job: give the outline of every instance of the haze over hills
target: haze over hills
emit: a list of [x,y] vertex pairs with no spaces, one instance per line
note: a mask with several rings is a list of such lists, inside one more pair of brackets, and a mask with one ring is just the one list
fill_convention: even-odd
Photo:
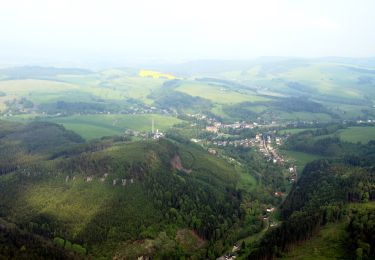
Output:
[[173,1],[169,0],[108,1],[83,0],[77,1],[13,0],[0,3],[0,259],[327,259],[375,259],[375,37],[374,0],[304,0]]
[[[298,59],[264,58],[249,62],[239,61],[197,61],[169,67],[121,68],[97,70],[92,69],[28,66],[0,69],[1,109],[0,139],[1,155],[1,218],[2,256],[57,258],[89,258],[94,257],[109,258],[162,257],[214,258],[222,256],[243,258],[286,257],[297,255],[303,259],[313,253],[306,249],[311,242],[319,250],[316,256],[351,257],[360,254],[370,258],[373,254],[372,238],[362,229],[359,240],[343,240],[354,231],[353,225],[370,225],[374,195],[372,175],[375,133],[375,67],[372,59]],[[333,227],[341,231],[332,241],[336,251],[329,253],[318,236],[329,236]],[[305,247],[293,249],[305,239],[310,239]],[[319,192],[310,195],[310,189]],[[317,167],[323,170],[316,175]]]

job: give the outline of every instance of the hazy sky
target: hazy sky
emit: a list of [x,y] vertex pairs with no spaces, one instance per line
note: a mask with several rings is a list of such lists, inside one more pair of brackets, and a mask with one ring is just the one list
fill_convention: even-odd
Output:
[[226,0],[135,0],[131,1],[121,0],[0,0],[0,57],[3,61],[56,60],[78,62],[86,59],[107,61],[109,63],[114,60],[175,61],[194,59],[246,59],[262,56],[301,56],[306,57],[329,56],[375,56],[375,0]]

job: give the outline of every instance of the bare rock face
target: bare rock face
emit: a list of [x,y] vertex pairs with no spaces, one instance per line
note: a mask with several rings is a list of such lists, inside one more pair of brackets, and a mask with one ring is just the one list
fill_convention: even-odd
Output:
[[178,171],[183,171],[187,173],[189,173],[193,170],[189,169],[185,169],[182,165],[180,156],[176,154],[171,160],[170,162],[173,169],[180,170]]

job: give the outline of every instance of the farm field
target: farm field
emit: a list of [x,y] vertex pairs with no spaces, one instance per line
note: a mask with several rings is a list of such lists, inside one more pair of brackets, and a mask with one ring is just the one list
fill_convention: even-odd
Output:
[[375,140],[375,127],[371,126],[356,126],[354,127],[350,127],[343,129],[339,130],[336,132],[332,134],[317,136],[313,138],[316,140],[323,139],[329,137],[337,136],[343,141],[354,143],[361,142],[359,143],[365,144],[372,140]]
[[282,150],[281,152],[286,155],[288,159],[291,159],[296,162],[296,166],[297,166],[299,172],[301,173],[306,164],[312,161],[324,158],[324,156],[321,156],[303,152],[287,150]]
[[4,92],[9,96],[19,97],[25,97],[38,104],[49,102],[64,101],[75,102],[90,101],[94,98],[99,98],[109,100],[121,100],[129,98],[140,100],[148,104],[152,104],[152,101],[146,97],[155,89],[162,85],[165,79],[144,78],[137,76],[126,76],[128,75],[102,77],[96,76],[90,76],[62,75],[49,79],[28,79],[6,80],[0,81],[0,90]]
[[144,102],[147,104],[152,104],[152,100],[147,97],[152,91],[157,89],[161,87],[166,80],[161,78],[155,78],[132,76],[122,76],[118,77],[115,77],[107,79],[101,83],[106,86],[116,91],[120,91],[126,98],[131,98],[139,100]]
[[123,115],[119,114],[109,115],[76,115],[64,117],[57,117],[49,120],[50,121],[63,124],[67,129],[72,130],[81,135],[83,138],[88,139],[98,138],[104,136],[119,134],[123,133],[126,129],[130,129],[140,131],[150,131],[152,119],[154,120],[155,129],[159,129],[160,131],[164,131],[175,124],[180,123],[181,120],[171,116],[160,115],[156,114]]
[[325,63],[318,64],[308,64],[310,65],[296,67],[282,73],[282,76],[290,81],[299,82],[305,85],[313,87],[317,91],[321,93],[339,97],[355,99],[363,98],[364,92],[352,86],[358,83],[358,72],[347,67],[343,66],[337,66],[337,64]]
[[289,134],[295,134],[308,130],[315,130],[315,128],[291,128],[289,129],[285,129],[277,131],[282,135]]
[[370,141],[371,140],[375,140],[375,127],[351,127],[340,131],[339,135],[342,140],[345,141],[356,143],[357,142],[366,143]]

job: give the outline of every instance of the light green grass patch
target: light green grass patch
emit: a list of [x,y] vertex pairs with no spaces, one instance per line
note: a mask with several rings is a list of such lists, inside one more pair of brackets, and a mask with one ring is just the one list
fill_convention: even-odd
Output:
[[10,95],[23,96],[27,97],[29,93],[37,93],[43,95],[46,93],[54,93],[63,91],[74,90],[78,90],[79,86],[67,83],[45,80],[27,79],[25,80],[12,80],[0,81],[0,89]]
[[95,85],[99,84],[100,83],[98,75],[92,74],[94,75],[57,75],[57,79],[68,83],[77,84],[82,86]]
[[285,254],[281,259],[302,259],[306,260],[327,259],[346,259],[345,246],[345,240],[346,236],[345,227],[345,223],[342,222],[338,223],[329,224],[322,228],[319,233],[314,236],[309,240],[293,247],[294,248],[290,252]]
[[213,108],[212,107],[211,112],[218,116],[225,118],[229,116],[223,111],[223,106],[219,104],[215,104]]
[[360,142],[364,144],[370,141],[371,140],[375,140],[375,127],[371,127],[369,126],[367,127],[350,127],[339,132],[339,135],[342,140],[355,143]]
[[124,132],[122,131],[123,130],[106,127],[92,125],[88,124],[72,123],[63,123],[64,127],[75,132],[81,136],[86,140],[89,140],[106,136],[120,135]]
[[170,116],[155,114],[121,115],[123,114],[99,114],[95,115],[76,115],[64,117],[58,117],[50,119],[49,120],[54,122],[63,124],[68,129],[75,131],[86,139],[96,138],[115,134],[120,135],[127,129],[131,129],[139,131],[151,131],[152,119],[154,119],[155,130],[165,131],[167,129],[178,123],[182,122],[180,119]]
[[282,135],[289,134],[295,134],[308,130],[315,130],[315,128],[289,128],[291,129],[287,129],[279,130],[278,133]]
[[138,99],[148,104],[152,104],[153,100],[149,99],[148,97],[151,93],[153,91],[161,87],[166,80],[164,79],[159,79],[147,78],[135,76],[123,76],[112,79],[108,80],[105,82],[110,85],[112,89],[116,90],[121,92],[125,97],[130,98]]
[[312,161],[324,158],[326,157],[322,156],[321,156],[313,154],[296,151],[286,150],[281,150],[281,151],[285,156],[286,154],[287,159],[291,160],[295,162],[299,172],[302,172],[303,169],[306,164]]
[[250,191],[254,189],[257,185],[257,182],[253,176],[248,172],[238,166],[236,166],[237,172],[241,173],[240,174],[240,178],[239,181],[238,188],[248,191]]

